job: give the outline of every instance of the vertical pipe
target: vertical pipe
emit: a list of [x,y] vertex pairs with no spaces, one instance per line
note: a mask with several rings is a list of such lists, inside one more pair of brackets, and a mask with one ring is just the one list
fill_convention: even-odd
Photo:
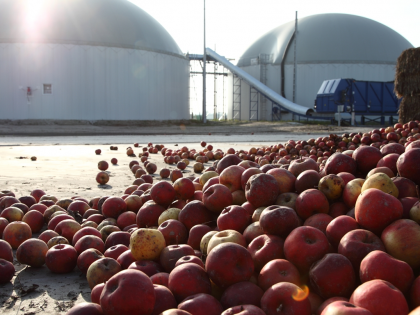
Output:
[[203,63],[203,123],[206,123],[207,119],[206,121],[206,34],[205,9],[205,0],[204,1],[204,44]]
[[217,62],[214,62],[214,119],[216,120],[218,119],[217,114],[217,77],[216,73],[218,69],[218,67]]
[[[298,13],[296,10],[295,23],[295,27],[294,46],[294,64],[293,83],[293,102],[296,103],[296,89],[297,63],[296,53],[297,49],[297,39],[298,25],[297,21],[298,17]],[[293,115],[293,121],[294,119],[294,113]]]

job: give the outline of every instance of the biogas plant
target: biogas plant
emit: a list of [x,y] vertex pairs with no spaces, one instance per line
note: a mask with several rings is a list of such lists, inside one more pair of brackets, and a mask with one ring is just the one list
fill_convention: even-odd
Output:
[[235,65],[229,59],[210,49],[206,49],[206,54],[187,54],[181,51],[174,39],[154,18],[137,6],[126,0],[0,0],[0,119],[21,120],[85,120],[89,121],[110,120],[182,120],[191,118],[191,93],[192,77],[197,74],[193,65],[205,58],[207,63],[213,63],[215,71],[207,76],[223,75],[223,104],[213,111],[213,104],[208,104],[208,117],[241,120],[287,120],[299,118],[312,119],[330,119],[338,111],[355,114],[357,120],[361,117],[379,117],[383,120],[397,115],[399,102],[393,93],[393,83],[397,58],[405,50],[413,47],[405,38],[387,26],[367,18],[345,14],[320,14],[306,17],[280,25],[249,45]]

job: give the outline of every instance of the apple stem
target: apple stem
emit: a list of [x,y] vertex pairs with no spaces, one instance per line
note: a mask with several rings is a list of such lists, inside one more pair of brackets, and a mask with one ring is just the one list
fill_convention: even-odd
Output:
[[176,238],[176,245],[178,245],[178,236],[180,235],[177,235]]
[[276,310],[277,312],[281,312],[283,307],[283,306],[281,303],[278,308]]

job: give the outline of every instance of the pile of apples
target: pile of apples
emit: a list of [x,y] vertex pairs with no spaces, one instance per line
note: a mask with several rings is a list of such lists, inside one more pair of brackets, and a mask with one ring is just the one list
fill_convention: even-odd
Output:
[[[76,304],[67,314],[226,315],[274,315],[285,314],[308,315],[345,315],[420,314],[420,207],[418,187],[420,183],[420,149],[419,122],[415,121],[362,134],[331,135],[324,138],[295,141],[243,151],[231,148],[224,152],[202,142],[202,150],[189,150],[186,146],[174,151],[151,143],[139,154],[140,161],[132,160],[128,165],[136,179],[121,196],[103,196],[88,200],[78,197],[59,200],[39,189],[19,198],[9,191],[1,191],[0,199],[0,283],[8,282],[14,277],[13,248],[19,262],[34,267],[45,265],[54,273],[70,273],[77,267],[86,277],[91,290],[91,303]],[[161,181],[153,180],[157,165],[148,159],[160,151],[166,163],[178,165],[176,170],[160,169]],[[184,177],[183,169],[194,159],[194,170],[199,176]],[[97,167],[103,171],[109,166],[101,161]],[[36,239],[31,235],[42,230],[46,228]],[[204,169],[204,165],[212,160],[214,164]]]

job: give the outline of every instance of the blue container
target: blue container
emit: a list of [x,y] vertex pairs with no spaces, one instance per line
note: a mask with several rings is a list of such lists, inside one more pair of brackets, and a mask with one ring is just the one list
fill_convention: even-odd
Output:
[[335,79],[324,81],[319,89],[315,103],[315,110],[320,113],[337,112],[337,105],[344,105],[344,112],[351,112],[352,105],[354,105],[354,109],[357,115],[376,115],[380,114],[397,115],[400,102],[394,94],[394,85],[393,81],[389,82],[362,81],[358,81],[351,79]]

